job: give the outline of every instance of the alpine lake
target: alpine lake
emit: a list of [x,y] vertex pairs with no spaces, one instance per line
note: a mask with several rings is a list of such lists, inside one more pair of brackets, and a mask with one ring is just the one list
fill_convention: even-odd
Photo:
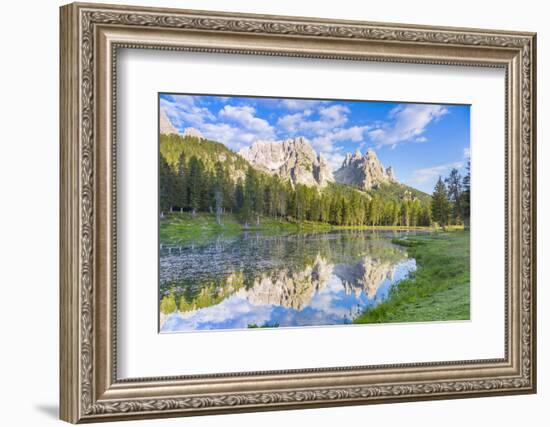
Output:
[[[392,243],[392,239],[427,233],[426,231],[395,231],[361,229],[275,235],[269,235],[251,231],[228,237],[221,235],[200,244],[189,243],[184,245],[160,244],[159,300],[160,304],[160,333],[207,330],[339,325],[349,324],[364,311],[386,300],[392,288],[416,269],[416,260],[408,255],[406,248]],[[172,306],[170,310],[162,309],[165,303]]]

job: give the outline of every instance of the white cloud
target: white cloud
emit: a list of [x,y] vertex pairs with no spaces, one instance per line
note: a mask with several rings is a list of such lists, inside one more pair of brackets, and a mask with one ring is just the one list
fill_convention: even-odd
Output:
[[298,130],[300,125],[305,117],[305,113],[295,113],[293,114],[286,115],[278,119],[277,124],[279,126],[289,133],[296,133]]
[[202,133],[209,139],[220,142],[232,149],[236,151],[251,144],[258,139],[275,139],[275,133],[273,127],[265,120],[255,116],[256,111],[253,107],[247,106],[241,107],[226,105],[219,112],[217,121],[215,116],[209,117],[211,123],[204,122],[197,126]]
[[316,137],[311,141],[314,148],[323,153],[335,151],[339,148],[335,146],[335,142],[344,141],[363,142],[363,138],[364,132],[371,128],[366,125],[364,126],[354,126],[347,128],[337,128],[331,131]]
[[181,131],[190,126],[198,128],[207,138],[223,143],[233,150],[238,150],[258,140],[276,140],[280,138],[302,136],[308,137],[316,151],[324,153],[332,167],[339,167],[342,159],[342,148],[338,143],[355,142],[360,149],[364,146],[367,135],[378,146],[387,145],[393,147],[400,142],[409,141],[423,142],[428,139],[423,135],[428,125],[449,112],[444,106],[404,104],[392,109],[386,122],[378,122],[373,125],[356,123],[351,127],[348,122],[351,112],[347,106],[330,101],[320,101],[291,99],[277,100],[279,107],[285,106],[291,112],[278,118],[276,125],[272,125],[266,118],[259,117],[253,105],[225,105],[215,115],[210,111],[200,97],[181,95],[174,95],[161,98],[161,107],[166,113],[173,124]]
[[471,156],[471,152],[470,147],[467,147],[463,149],[463,154],[464,158],[470,158]]
[[432,167],[426,168],[416,169],[413,173],[412,181],[416,184],[423,184],[439,176],[443,176],[444,175],[454,168],[460,168],[464,166],[463,161],[460,161],[451,163],[438,165]]
[[162,327],[163,332],[172,331],[199,330],[204,328],[227,329],[246,329],[249,324],[254,324],[263,325],[271,320],[273,309],[273,305],[255,306],[246,299],[246,294],[240,293],[235,294],[216,305],[207,307],[191,312],[182,313],[178,312],[171,314]]
[[328,153],[323,153],[323,155],[327,161],[332,171],[334,171],[340,168],[341,167],[345,157],[341,152],[332,152]]
[[197,127],[207,138],[223,143],[233,150],[237,150],[252,143],[258,139],[275,139],[275,132],[273,127],[265,120],[255,116],[255,109],[249,106],[241,107],[226,105],[219,112],[217,117],[207,108],[200,105],[200,100],[193,96],[181,95],[173,95],[168,98],[161,98],[160,102],[161,108],[168,116],[172,124],[181,131],[188,127]]
[[333,121],[333,122],[342,124],[347,121],[347,115],[350,111],[348,107],[341,105],[336,104],[331,106],[320,108],[319,111],[320,116],[326,119]]
[[289,110],[295,110],[293,111],[300,110],[311,109],[320,104],[328,102],[328,101],[307,100],[305,99],[283,99],[280,103],[282,107],[283,107]]
[[293,136],[300,133],[316,136],[324,134],[342,126],[348,121],[349,109],[345,106],[337,104],[319,108],[317,112],[319,116],[317,120],[308,119],[312,114],[311,110],[285,115],[278,120],[277,125],[290,134],[294,134]]
[[378,128],[371,130],[368,134],[371,140],[380,146],[384,145],[388,145],[392,146],[401,142],[414,140],[421,143],[427,139],[422,135],[430,123],[437,120],[444,115],[448,113],[448,109],[440,105],[425,105],[411,104],[409,105],[401,105],[391,110],[389,116],[391,122],[380,124]]
[[215,119],[215,117],[208,109],[197,104],[194,97],[185,95],[172,95],[169,99],[161,98],[160,102],[160,106],[165,112],[173,125],[177,127],[181,131],[183,131],[185,127],[199,127],[206,121]]
[[244,130],[260,134],[262,138],[268,139],[274,137],[274,128],[265,120],[255,116],[256,111],[253,107],[247,106],[236,106],[226,105],[219,111],[219,117],[232,120],[243,126]]
[[299,135],[304,135],[308,137],[314,149],[318,152],[324,154],[333,169],[340,167],[344,157],[341,152],[343,148],[338,146],[338,142],[349,141],[358,143],[361,148],[364,144],[364,133],[373,127],[366,125],[358,125],[347,127],[343,127],[347,123],[350,111],[348,107],[338,104],[334,104],[329,106],[321,106],[316,110],[317,118],[313,119],[309,118],[313,115],[313,110],[307,110],[290,114],[280,117],[277,123],[280,132],[292,137]]
[[250,145],[258,139],[272,139],[273,135],[264,136],[260,133],[245,130],[241,127],[236,126],[226,123],[208,123],[201,126],[201,131],[206,138],[225,144],[226,146],[235,151]]

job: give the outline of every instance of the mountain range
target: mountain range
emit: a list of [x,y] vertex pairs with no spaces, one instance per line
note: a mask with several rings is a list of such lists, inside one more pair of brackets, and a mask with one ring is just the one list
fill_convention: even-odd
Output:
[[374,151],[372,149],[368,149],[364,157],[358,149],[354,155],[348,152],[340,168],[334,174],[336,181],[340,183],[356,186],[363,190],[370,190],[374,188],[378,188],[381,184],[397,183],[392,167],[386,168],[382,165]]
[[328,164],[322,154],[317,155],[308,141],[303,137],[298,137],[293,139],[288,139],[280,142],[270,141],[257,141],[249,147],[241,149],[238,154],[255,167],[265,172],[288,180],[294,184],[302,184],[308,186],[317,186],[323,188],[327,186],[329,182],[333,182],[334,178]]
[[333,173],[328,163],[322,154],[317,155],[308,140],[303,137],[298,137],[281,141],[257,141],[250,146],[240,150],[238,154],[258,169],[290,181],[294,184],[302,184],[308,186],[326,187],[330,182],[335,182],[350,185],[365,191],[378,188],[384,184],[399,184],[391,167],[385,168],[372,149],[368,149],[364,156],[358,149],[354,154],[348,153],[340,167]]
[[[196,128],[186,128],[181,134],[177,131],[164,112],[160,114],[160,133],[166,135],[176,134],[184,138],[191,137],[200,142],[204,143],[203,157],[207,156],[211,157],[210,161],[228,161],[233,165],[234,179],[242,178],[244,174],[242,160],[264,173],[289,181],[293,186],[298,184],[322,189],[333,183],[351,186],[366,192],[381,191],[390,198],[399,199],[408,197],[417,198],[423,198],[428,197],[425,193],[402,184],[397,180],[393,169],[382,164],[373,149],[368,149],[364,155],[358,150],[354,153],[347,153],[340,167],[333,172],[329,164],[322,153],[317,154],[307,139],[301,136],[280,141],[257,141],[248,147],[242,149],[236,154],[223,145],[206,139]],[[164,154],[170,164],[170,159],[176,160],[173,143],[169,152]],[[209,147],[213,143],[222,147],[215,146]],[[161,145],[161,154],[164,149]]]

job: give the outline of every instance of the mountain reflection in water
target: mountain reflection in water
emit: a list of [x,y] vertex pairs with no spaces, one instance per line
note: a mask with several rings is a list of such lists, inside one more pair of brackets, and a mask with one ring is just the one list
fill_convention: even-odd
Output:
[[168,315],[161,313],[161,332],[246,328],[250,327],[335,325],[349,323],[367,308],[375,305],[387,298],[390,288],[416,268],[416,261],[408,257],[405,249],[391,243],[391,238],[405,233],[403,232],[339,231],[330,233],[298,234],[280,237],[272,237],[255,234],[244,234],[233,240],[221,239],[207,246],[171,249],[165,247],[161,249],[160,268],[160,296],[173,295],[178,305],[178,310]]

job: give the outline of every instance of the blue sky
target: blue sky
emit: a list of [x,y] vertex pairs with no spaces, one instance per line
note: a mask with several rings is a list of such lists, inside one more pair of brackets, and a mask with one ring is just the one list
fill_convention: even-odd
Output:
[[325,156],[334,170],[340,166],[347,152],[354,152],[358,149],[363,153],[369,148],[374,149],[384,166],[392,166],[400,182],[431,193],[439,175],[446,176],[454,166],[464,174],[470,151],[470,107],[466,105],[418,104],[411,103],[331,100],[312,100],[281,98],[258,98],[254,97],[160,94],[160,107],[167,115],[174,126],[181,132],[188,127],[195,127],[207,138],[221,142],[234,151],[238,151],[258,140],[278,141],[299,136],[305,136],[317,152]]

